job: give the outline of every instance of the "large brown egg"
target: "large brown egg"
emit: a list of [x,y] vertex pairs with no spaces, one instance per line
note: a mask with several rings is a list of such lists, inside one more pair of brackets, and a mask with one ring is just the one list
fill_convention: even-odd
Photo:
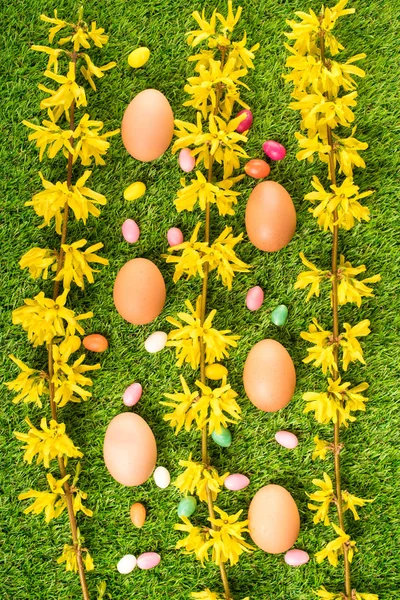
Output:
[[294,235],[296,227],[296,212],[291,198],[285,188],[278,183],[273,181],[266,181],[258,184],[251,193],[246,206],[245,221],[247,233],[251,242],[260,250],[271,252],[279,250],[288,244]]
[[126,263],[120,270],[117,275],[114,285],[114,303],[117,310],[122,317],[129,322],[135,325],[140,325],[149,323],[155,319],[162,311],[166,297],[166,290],[164,281],[161,273],[155,264],[148,259],[140,258],[136,258]]
[[166,97],[156,89],[148,89],[139,93],[130,103],[125,111],[122,122],[121,129],[122,140],[128,153],[138,160],[146,162],[159,158],[167,149],[172,141],[174,125],[174,116],[170,105]]
[[284,488],[278,485],[270,484],[260,489],[255,495],[250,504],[248,514],[250,535],[254,543],[260,548],[266,552],[274,554],[285,552],[294,544],[298,536],[300,529],[300,519],[298,510],[295,501],[289,492]]
[[256,344],[249,353],[244,366],[243,380],[246,393],[252,403],[261,410],[268,412],[274,412],[286,406],[293,396],[296,384],[296,374],[292,359],[286,349],[277,341],[270,339],[264,339]]
[[145,482],[151,475],[155,467],[157,456],[157,450],[155,438],[151,429],[144,419],[135,413],[126,412],[118,415],[112,419],[106,431],[103,450],[106,467],[114,479],[121,484],[127,486],[138,486]]

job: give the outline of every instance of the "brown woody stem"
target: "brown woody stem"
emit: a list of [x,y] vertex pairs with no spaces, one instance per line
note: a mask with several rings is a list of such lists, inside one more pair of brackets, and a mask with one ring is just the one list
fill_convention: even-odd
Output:
[[[338,293],[337,269],[338,255],[338,243],[339,227],[337,223],[338,217],[338,212],[336,208],[333,213],[333,239],[331,261],[332,287],[332,305],[333,327],[333,337],[335,341],[339,339]],[[340,426],[338,421],[334,425],[334,440],[333,445],[336,498],[335,504],[337,508],[340,529],[345,530],[343,511],[343,506],[341,484],[340,461],[340,451],[342,447],[340,443]],[[329,158],[329,173],[332,185],[336,185],[336,174],[335,153],[333,147],[332,129],[327,125],[327,140],[330,147]],[[345,591],[347,600],[351,600],[352,596],[351,583],[350,563],[348,557],[348,548],[346,544],[343,544],[345,587]],[[333,380],[337,380],[339,376],[338,345],[336,341],[334,351],[334,355],[336,366],[332,374]],[[328,68],[325,53],[325,48],[324,35],[321,34],[320,41],[321,59],[326,68]]]
[[[208,263],[204,264],[204,274],[201,299],[201,326],[204,323],[206,311],[208,283],[208,276],[209,272]],[[208,438],[207,433],[207,426],[205,425],[202,430],[202,461],[205,468],[210,467],[207,442]],[[220,574],[224,589],[225,600],[231,600],[231,594],[225,564],[221,562],[220,567]],[[206,385],[205,365],[205,349],[203,339],[200,339],[200,378],[202,383]],[[210,204],[206,201],[205,214],[205,242],[210,243]],[[214,506],[211,491],[207,486],[207,505],[210,518],[215,518]],[[207,181],[212,183],[213,173],[213,166],[214,158],[210,156]],[[221,86],[218,85],[216,93],[216,104],[214,110],[214,114],[218,113],[221,94]],[[225,46],[221,50],[221,69],[225,61]],[[211,529],[216,529],[215,525],[211,524]]]
[[[90,600],[80,545],[76,519],[73,508],[73,497],[68,480],[63,485],[67,507],[69,522],[73,544],[76,553],[79,577],[82,590],[82,596],[84,600]],[[52,419],[57,421],[57,406],[54,400],[54,387],[53,378],[54,372],[53,363],[52,342],[48,346],[48,362],[49,380],[50,404]],[[63,266],[65,254],[62,248],[66,241],[68,226],[68,219],[69,207],[67,201],[64,207],[62,229],[56,275],[59,273]],[[69,189],[72,184],[72,176],[73,156],[70,152],[68,155],[67,183]],[[64,478],[67,474],[65,464],[63,457],[58,457],[58,462],[61,478]],[[70,118],[69,125],[72,132],[75,128],[74,112],[75,110],[75,102],[73,102],[70,108]],[[60,281],[55,281],[53,292],[54,301],[59,295],[60,285]],[[76,71],[77,54],[74,50],[71,57]],[[75,143],[72,136],[70,139],[71,147]]]

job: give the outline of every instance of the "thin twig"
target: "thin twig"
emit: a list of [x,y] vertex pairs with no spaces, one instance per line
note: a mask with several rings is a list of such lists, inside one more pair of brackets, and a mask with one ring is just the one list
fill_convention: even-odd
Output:
[[[78,529],[73,507],[73,497],[69,483],[67,481],[63,484],[73,545],[76,553],[79,577],[82,590],[82,595],[84,600],[90,600],[79,540]],[[48,360],[49,380],[50,404],[52,419],[57,421],[57,407],[54,398],[55,394],[54,389],[53,377],[54,373],[53,364],[52,342],[48,346]],[[56,275],[57,276],[63,266],[65,254],[61,246],[66,242],[68,226],[68,219],[69,207],[67,201],[64,207],[62,229]],[[72,176],[73,156],[69,151],[68,156],[67,181],[68,188],[71,188],[72,182]],[[74,132],[75,126],[74,112],[75,110],[75,102],[73,102],[70,108],[70,118],[69,122],[70,130]],[[62,480],[67,474],[65,464],[63,457],[58,457],[58,464]],[[55,281],[53,292],[54,301],[59,295],[60,281]],[[76,71],[77,53],[74,51],[70,57]],[[70,139],[71,147],[75,143],[72,135]]]
[[[338,304],[338,286],[337,275],[338,243],[339,227],[337,223],[338,217],[338,212],[336,208],[333,213],[333,238],[331,262],[332,286],[332,305],[333,327],[333,337],[335,341],[334,356],[336,367],[332,374],[333,380],[337,380],[339,376],[338,349],[339,327]],[[341,485],[340,460],[340,451],[342,447],[340,440],[340,426],[338,420],[334,425],[334,441],[333,445],[336,500],[336,504],[340,529],[345,531]],[[329,154],[329,173],[332,185],[336,185],[336,174],[335,155],[333,147],[333,140],[331,127],[327,126],[327,136],[328,144],[331,148]],[[345,577],[345,588],[347,600],[351,600],[351,581],[350,564],[348,556],[348,548],[346,544],[343,544],[344,565]],[[320,40],[321,60],[326,68],[329,68],[325,54],[325,46],[324,35],[320,34]]]

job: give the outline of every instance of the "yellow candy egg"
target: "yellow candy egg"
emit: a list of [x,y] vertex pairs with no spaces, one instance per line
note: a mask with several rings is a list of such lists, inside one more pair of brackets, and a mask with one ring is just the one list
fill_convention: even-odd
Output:
[[220,364],[216,363],[208,365],[207,366],[205,372],[207,378],[213,380],[220,380],[228,375],[228,371],[226,367]]
[[150,50],[146,47],[139,47],[131,52],[128,57],[128,64],[133,68],[140,68],[146,64],[150,56]]
[[124,192],[124,196],[125,200],[132,201],[133,201],[143,196],[146,191],[146,187],[144,183],[140,182],[136,182],[131,184],[128,188],[126,188]]

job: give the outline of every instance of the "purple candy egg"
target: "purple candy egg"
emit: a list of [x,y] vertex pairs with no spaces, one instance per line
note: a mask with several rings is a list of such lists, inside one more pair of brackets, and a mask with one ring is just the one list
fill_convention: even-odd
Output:
[[308,553],[302,550],[296,549],[292,549],[287,552],[284,557],[285,562],[290,566],[296,567],[305,564],[309,561],[309,557]]
[[273,160],[278,161],[283,159],[286,155],[286,150],[284,146],[278,142],[271,140],[269,140],[263,143],[263,150],[268,157]]

